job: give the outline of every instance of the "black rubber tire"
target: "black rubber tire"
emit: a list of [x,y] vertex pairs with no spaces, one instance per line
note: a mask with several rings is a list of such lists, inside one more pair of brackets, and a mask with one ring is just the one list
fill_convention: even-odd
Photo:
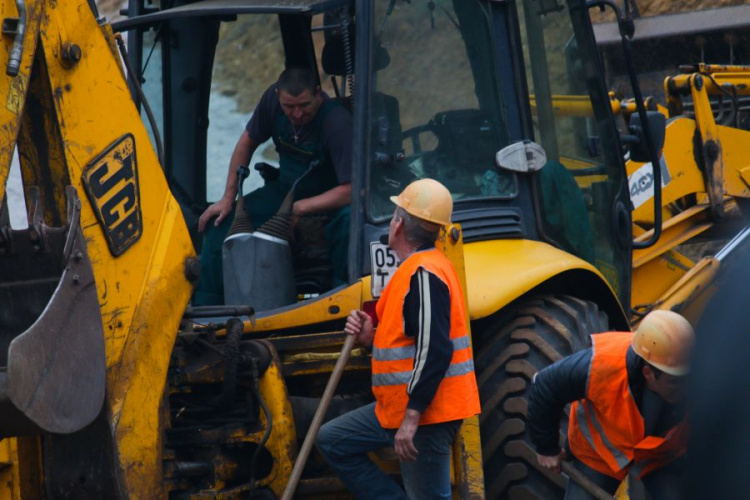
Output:
[[532,378],[536,372],[567,355],[589,347],[591,334],[608,330],[608,318],[594,303],[563,295],[547,295],[526,300],[511,313],[502,313],[493,321],[485,322],[476,336],[479,340],[476,356],[476,370],[482,408],[480,419],[486,493],[487,499],[531,499],[550,500],[563,497],[566,484],[565,478],[542,469],[538,466],[527,428],[527,398]]

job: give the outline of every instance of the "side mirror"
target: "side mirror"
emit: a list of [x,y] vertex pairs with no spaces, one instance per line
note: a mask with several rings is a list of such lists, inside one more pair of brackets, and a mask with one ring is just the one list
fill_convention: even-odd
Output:
[[[629,127],[629,135],[623,136],[623,143],[630,144],[630,156],[632,160],[641,163],[646,163],[652,161],[648,149],[643,127],[638,113],[633,113],[630,118]],[[664,145],[666,132],[666,117],[661,113],[657,111],[646,111],[649,128],[655,149],[657,153],[662,151]]]
[[546,153],[542,146],[532,141],[525,140],[508,145],[498,152],[495,158],[497,167],[503,169],[515,172],[524,173],[530,173],[540,171],[547,161]]

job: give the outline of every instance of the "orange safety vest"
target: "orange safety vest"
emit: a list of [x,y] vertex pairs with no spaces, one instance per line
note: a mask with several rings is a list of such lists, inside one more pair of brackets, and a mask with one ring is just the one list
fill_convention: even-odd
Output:
[[379,324],[374,338],[372,359],[373,391],[376,398],[376,415],[383,428],[397,429],[402,422],[408,402],[407,386],[412,376],[415,354],[415,339],[404,335],[403,303],[410,287],[411,278],[421,267],[434,274],[446,284],[450,293],[450,337],[453,343],[453,354],[450,365],[433,399],[420,418],[420,425],[439,423],[462,419],[478,414],[480,410],[479,396],[475,378],[472,351],[467,327],[465,303],[459,280],[452,263],[437,248],[416,252],[402,262],[386,287],[376,307]]
[[629,389],[626,361],[626,355],[634,334],[628,332],[611,332],[593,335],[593,352],[587,387],[586,398],[575,402],[571,405],[568,435],[570,449],[574,456],[590,467],[602,473],[622,480],[628,472],[637,477],[641,477],[665,465],[686,452],[687,424],[684,420],[671,429],[664,437],[645,436],[645,423]]

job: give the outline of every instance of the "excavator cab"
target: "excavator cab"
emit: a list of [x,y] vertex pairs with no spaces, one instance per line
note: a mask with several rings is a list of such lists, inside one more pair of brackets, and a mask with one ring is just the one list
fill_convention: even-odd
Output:
[[[25,260],[0,261],[10,307],[24,300],[27,285],[37,286],[50,307],[34,303],[17,323],[1,322],[0,347],[7,347],[7,378],[0,373],[0,433],[22,434],[37,426],[44,437],[44,477],[51,496],[88,497],[244,498],[255,492],[272,498],[282,490],[343,339],[343,325],[351,309],[372,307],[378,295],[373,279],[387,276],[384,242],[393,208],[389,200],[415,178],[433,177],[447,186],[454,197],[454,223],[439,243],[464,256],[472,328],[485,417],[468,419],[456,443],[452,477],[457,496],[482,497],[481,447],[488,495],[495,498],[525,481],[545,481],[525,458],[523,392],[535,368],[520,357],[548,341],[544,361],[585,345],[588,335],[607,327],[627,328],[619,302],[628,304],[631,241],[627,183],[619,138],[598,60],[586,3],[581,0],[498,2],[483,0],[217,0],[147,2],[130,0],[127,18],[110,25],[117,32],[128,32],[130,82],[145,129],[129,97],[111,29],[83,2],[43,2],[31,30],[41,42],[26,55],[31,106],[18,144],[40,156],[21,156],[26,186],[38,181],[59,209],[61,185],[73,184],[68,212],[59,215],[49,236],[52,266],[34,274]],[[222,192],[232,149],[263,91],[289,66],[305,66],[316,71],[324,91],[345,103],[353,115],[352,195],[346,283],[338,288],[324,285],[282,307],[262,307],[252,303],[206,311],[188,306],[191,282],[196,279],[197,218]],[[339,387],[333,414],[371,399],[369,353],[355,352]],[[320,460],[313,460],[303,474],[300,496],[341,495],[344,489]],[[558,115],[559,95],[585,118],[588,148],[580,148],[581,128]],[[34,216],[27,234],[15,238],[28,246],[46,231]],[[253,168],[246,191],[270,179],[273,171],[263,167],[266,178]],[[273,164],[273,148],[264,145],[256,154],[258,161]],[[542,341],[526,341],[532,327],[553,329],[565,323],[570,330],[533,332]],[[512,320],[516,311],[530,311],[538,320]],[[398,463],[386,457],[378,462],[396,474]],[[34,283],[23,283],[13,273],[23,268]],[[524,328],[504,336],[508,322]],[[61,308],[76,324],[61,323]],[[29,122],[51,126],[43,134]],[[509,385],[496,381],[513,372]],[[565,213],[575,199],[575,214]]]
[[[382,242],[394,209],[389,199],[416,178],[433,177],[448,187],[454,198],[454,222],[461,224],[467,267],[491,265],[509,255],[503,246],[537,240],[571,253],[575,266],[536,289],[557,293],[576,282],[582,298],[600,303],[615,325],[625,326],[617,300],[629,302],[630,239],[627,180],[610,100],[603,83],[587,9],[583,2],[489,2],[485,0],[338,0],[162,2],[157,9],[143,0],[130,0],[129,18],[113,23],[115,31],[128,31],[129,58],[156,120],[150,127],[162,131],[164,172],[197,246],[196,220],[208,204],[222,195],[232,148],[261,95],[286,66],[304,65],[317,71],[323,90],[346,103],[353,116],[352,193],[347,286],[313,294],[279,309],[257,309],[252,334],[269,337],[282,362],[285,387],[272,398],[290,401],[298,438],[304,432],[330,360],[318,351],[334,338],[329,331],[340,327],[348,310],[376,298],[374,282],[387,276],[388,253]],[[222,384],[201,372],[200,363],[217,353],[196,354],[201,346],[192,342],[176,350],[172,370],[189,374],[170,397],[172,431],[168,440],[171,486],[184,492],[211,486],[210,469],[195,440],[220,424],[203,401]],[[354,365],[344,378],[339,410],[369,397],[367,357],[355,356]],[[290,459],[278,434],[268,442],[251,438],[273,453],[267,470],[256,464],[257,479],[278,487],[278,472]],[[308,494],[335,494],[342,486],[325,480],[326,470],[319,460],[307,467],[301,488]],[[484,464],[488,471],[520,470],[521,465],[488,440]],[[492,474],[486,482],[490,498],[500,496],[515,481]],[[480,431],[490,441],[502,423],[490,409]],[[495,282],[511,278],[480,271],[468,286],[476,290],[492,286],[478,275]],[[481,327],[473,334],[478,345],[498,346],[491,331]],[[457,491],[480,491],[482,481],[456,477]],[[258,161],[273,163],[273,148],[261,148],[255,155]],[[192,339],[211,326],[195,325],[180,334]],[[191,473],[178,467],[200,461],[208,471]],[[518,161],[506,163],[507,151],[524,149]],[[483,400],[491,400],[496,389],[494,382],[483,389]],[[586,123],[565,118],[571,106]],[[262,180],[253,170],[246,191]],[[545,482],[531,467],[527,480]],[[222,451],[228,438],[210,437]],[[455,463],[456,471],[471,471],[470,463]],[[572,341],[582,346],[593,330]],[[226,407],[241,413],[236,401]],[[528,155],[533,150],[541,153],[534,161]],[[568,104],[561,114],[559,102]]]
[[[346,1],[312,1],[295,3],[281,2],[201,2],[164,4],[155,12],[144,3],[131,2],[131,18],[115,24],[115,29],[129,32],[130,57],[141,76],[143,92],[156,117],[155,127],[163,133],[165,172],[180,204],[197,250],[201,249],[203,235],[197,232],[197,220],[207,206],[222,197],[233,148],[265,90],[274,82],[285,67],[300,66],[312,69],[326,94],[350,106],[353,67],[346,69],[354,61],[352,40],[354,28],[347,16],[351,5]],[[341,284],[333,280],[331,244],[324,236],[325,219],[309,217],[297,224],[292,250],[294,271],[280,271],[284,279],[293,274],[292,297],[316,296]],[[244,195],[274,180],[278,175],[278,155],[270,139],[256,151],[244,189]],[[331,78],[320,79],[323,51],[325,64],[338,68]],[[291,267],[293,262],[279,259],[278,266]]]
[[[4,198],[13,145],[18,146],[29,228],[11,229],[0,211],[0,438],[0,459],[0,498],[279,498],[345,339],[343,327],[351,309],[373,310],[380,291],[398,263],[383,241],[393,209],[389,199],[416,178],[433,177],[449,187],[454,199],[453,221],[437,242],[464,276],[482,415],[466,419],[454,445],[451,478],[456,498],[561,498],[566,481],[539,468],[530,440],[526,397],[535,373],[557,359],[590,345],[591,334],[627,327],[634,268],[645,278],[646,307],[682,307],[709,284],[717,263],[733,253],[732,245],[694,269],[673,247],[714,227],[710,209],[747,195],[747,175],[736,164],[746,142],[740,131],[715,124],[708,92],[748,91],[714,67],[675,77],[669,98],[674,108],[690,93],[698,118],[678,117],[667,125],[666,151],[677,160],[662,168],[649,142],[652,165],[637,163],[624,144],[642,140],[650,120],[646,114],[629,130],[618,130],[618,101],[607,92],[588,9],[614,5],[606,0],[162,0],[130,0],[126,18],[108,25],[88,0],[3,0],[4,13],[29,8],[2,23],[9,60],[0,82],[0,115],[7,138],[0,150],[0,198]],[[345,285],[318,284],[280,308],[246,304],[205,309],[190,306],[191,286],[196,281],[197,218],[222,192],[233,147],[263,91],[290,65],[315,69],[324,91],[345,103],[352,115],[352,192]],[[362,348],[352,353],[327,417],[372,400],[370,354]],[[314,453],[296,492],[302,498],[344,497],[346,488]],[[247,190],[273,180],[273,166],[252,170]],[[113,31],[128,34],[128,82]],[[376,457],[383,469],[398,477],[398,462],[385,451]],[[273,165],[274,149],[264,145],[256,160]],[[661,213],[679,212],[664,223],[667,237],[659,241]],[[727,165],[738,175],[722,175],[722,147]]]
[[[141,1],[132,0],[128,19],[114,23],[115,30],[129,32],[130,55],[163,134],[165,172],[182,209],[198,249],[201,243],[194,224],[207,205],[221,196],[233,146],[262,92],[286,66],[305,65],[319,73],[323,89],[348,103],[355,121],[353,222],[349,245],[349,283],[371,272],[367,248],[388,230],[385,223],[393,211],[389,199],[415,178],[434,177],[449,187],[456,201],[455,220],[464,226],[466,241],[528,237],[545,241],[578,255],[605,274],[624,301],[628,296],[629,226],[626,181],[609,99],[598,72],[589,61],[598,60],[586,8],[555,9],[529,0],[510,7],[489,4],[480,0],[406,3],[398,0],[375,2],[372,7],[345,1],[258,2],[218,2],[162,3],[158,10]],[[538,173],[519,173],[496,166],[494,155],[504,147],[536,137],[547,153],[548,164]],[[586,120],[568,118],[560,99],[586,113]],[[254,161],[274,162],[273,147],[262,146]],[[245,192],[263,181],[254,171]],[[311,289],[322,293],[331,287],[323,285]],[[582,17],[571,25],[570,15]]]

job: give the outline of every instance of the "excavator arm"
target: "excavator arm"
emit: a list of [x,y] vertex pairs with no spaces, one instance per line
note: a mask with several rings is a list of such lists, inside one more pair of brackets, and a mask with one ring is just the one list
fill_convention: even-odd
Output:
[[[0,199],[4,195],[14,149],[18,150],[29,221],[28,229],[0,228],[0,397],[0,436],[7,436],[0,457],[11,465],[0,471],[14,481],[13,491],[41,491],[42,476],[49,495],[69,496],[74,481],[94,497],[123,496],[152,499],[165,494],[160,475],[162,448],[159,410],[174,340],[192,289],[184,268],[194,252],[180,208],[170,191],[130,93],[109,26],[98,21],[87,1],[2,0],[3,35],[1,57],[6,69],[0,77],[0,120],[3,132],[0,142]],[[95,464],[90,473],[82,472],[87,464]]]

